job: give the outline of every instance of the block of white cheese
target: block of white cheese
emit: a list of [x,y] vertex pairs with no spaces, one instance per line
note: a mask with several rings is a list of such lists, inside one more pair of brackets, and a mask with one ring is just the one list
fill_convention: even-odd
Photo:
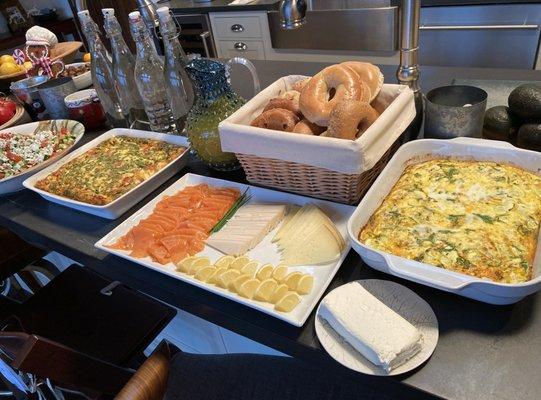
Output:
[[225,225],[221,230],[213,234],[205,243],[225,254],[238,256],[243,254],[255,247],[284,217],[288,206],[281,204],[249,204],[241,207]]
[[413,325],[384,304],[370,293],[357,282],[352,282],[343,287],[338,291],[331,292],[321,303],[319,313],[340,336],[372,363],[388,372],[401,365],[414,356],[422,349],[422,335]]

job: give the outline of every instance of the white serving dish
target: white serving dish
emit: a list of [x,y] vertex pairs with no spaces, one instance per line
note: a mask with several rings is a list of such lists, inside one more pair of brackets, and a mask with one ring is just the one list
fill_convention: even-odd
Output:
[[[58,204],[101,217],[109,219],[116,219],[133,206],[153,191],[179,171],[186,165],[189,153],[189,144],[186,137],[153,132],[144,131],[119,128],[115,128],[104,133],[75,151],[65,158],[43,170],[39,173],[25,180],[22,184],[27,188],[38,193],[45,199]],[[107,205],[94,205],[71,199],[53,194],[35,187],[36,183],[65,164],[106,140],[116,136],[126,136],[158,140],[185,147],[187,148],[183,153],[161,170],[148,179]]]
[[[69,120],[67,127],[75,133],[75,139],[72,145],[60,153],[31,168],[28,169],[17,175],[0,179],[0,195],[11,193],[20,190],[24,189],[23,181],[33,174],[45,168],[58,160],[68,153],[79,141],[82,137],[85,131],[83,124],[73,120]],[[39,123],[40,122],[34,122],[4,129],[0,132],[8,132],[32,135]],[[56,120],[58,126],[61,126],[65,120]]]
[[491,304],[512,304],[541,289],[541,242],[538,238],[537,250],[533,265],[533,278],[527,282],[516,284],[497,283],[486,279],[482,279],[396,256],[369,247],[358,241],[358,234],[388,194],[403,172],[406,166],[417,162],[440,157],[447,157],[462,159],[491,161],[511,163],[541,176],[541,153],[517,148],[505,142],[466,138],[458,138],[450,140],[424,139],[411,142],[404,145],[398,150],[361,201],[348,224],[348,231],[353,248],[359,253],[364,262],[373,268],[405,279]]
[[[149,257],[141,259],[130,257],[129,252],[109,248],[104,245],[113,243],[126,233],[142,219],[151,214],[156,204],[166,195],[173,195],[186,187],[204,183],[219,187],[236,187],[242,192],[249,187],[252,198],[250,203],[291,203],[301,205],[312,203],[320,207],[333,221],[345,239],[347,235],[347,222],[355,207],[310,198],[242,184],[188,173],[96,243],[97,248],[173,277],[250,307],[299,327],[303,325],[335,275],[351,247],[347,245],[339,259],[327,264],[307,266],[289,267],[290,271],[300,271],[312,274],[314,278],[314,287],[310,294],[302,297],[301,303],[290,313],[277,312],[271,304],[243,298],[225,289],[199,281],[192,276],[176,271],[172,262],[163,265],[153,261]],[[247,253],[249,257],[263,263],[269,263],[276,265],[280,263],[279,253],[275,244],[270,242],[279,227],[272,231],[253,249]],[[206,245],[205,249],[197,256],[208,256],[214,263],[224,254]]]
[[[91,71],[89,70],[77,76],[72,77],[74,83],[78,91],[79,90],[86,89],[92,85],[92,82]],[[78,63],[73,63],[65,65],[65,68],[70,67],[78,67],[82,65],[88,64],[90,63],[84,62],[76,62]]]

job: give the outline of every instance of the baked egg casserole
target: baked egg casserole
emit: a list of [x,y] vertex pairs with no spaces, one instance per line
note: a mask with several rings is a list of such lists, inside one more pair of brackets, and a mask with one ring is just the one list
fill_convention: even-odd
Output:
[[187,149],[183,147],[156,140],[124,136],[117,136],[106,140],[72,160],[36,183],[36,187],[51,193],[94,205],[105,205],[115,200],[158,172],[183,153]]
[[369,247],[402,257],[473,276],[503,283],[518,283],[528,281],[532,276],[532,267],[535,255],[541,218],[541,178],[526,170],[507,164],[485,161],[470,161],[447,159],[435,159],[408,166],[389,194],[359,233],[359,240]]

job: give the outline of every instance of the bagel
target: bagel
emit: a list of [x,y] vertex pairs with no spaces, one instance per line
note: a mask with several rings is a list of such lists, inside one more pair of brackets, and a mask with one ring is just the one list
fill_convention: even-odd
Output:
[[321,126],[328,126],[331,112],[339,103],[350,100],[358,102],[363,100],[363,85],[359,75],[349,68],[338,65],[334,65],[324,69],[309,80],[302,90],[300,96],[299,101],[300,109],[305,118],[311,122]]
[[322,127],[312,123],[306,119],[302,119],[302,120],[298,122],[295,126],[293,130],[294,133],[313,135],[318,135],[325,131],[325,127]]
[[299,107],[299,103],[292,99],[284,98],[272,98],[268,103],[263,110],[263,112],[273,109],[277,108],[284,109],[288,110],[294,113],[300,118],[302,117]]
[[300,92],[308,82],[308,81],[312,78],[308,77],[296,82],[291,86],[291,90],[297,91]]
[[332,111],[330,117],[330,124],[329,124],[326,136],[329,137],[354,140],[357,136],[359,131],[361,135],[375,120],[380,114],[367,103],[355,102],[351,101],[347,101],[337,105]]
[[349,61],[339,64],[339,65],[350,68],[358,74],[362,81],[366,83],[370,90],[371,95],[369,100],[366,100],[370,103],[376,98],[380,91],[383,85],[384,79],[383,75],[378,67],[370,63],[361,62],[355,61]]
[[280,98],[289,99],[295,101],[298,105],[300,94],[300,92],[295,90],[290,90],[283,93],[279,96]]
[[264,112],[256,118],[251,122],[251,126],[275,130],[281,131],[292,132],[295,126],[299,121],[299,117],[291,111],[286,109],[277,108],[273,108]]

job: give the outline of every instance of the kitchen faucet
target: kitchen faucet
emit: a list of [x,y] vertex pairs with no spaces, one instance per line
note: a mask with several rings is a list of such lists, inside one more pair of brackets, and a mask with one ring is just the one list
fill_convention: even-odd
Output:
[[[399,83],[407,85],[415,92],[417,98],[420,91],[418,83],[419,75],[418,52],[419,27],[420,9],[420,0],[401,0],[400,11],[400,64],[397,72],[397,76]],[[306,14],[307,8],[306,0],[282,0],[279,7],[280,17],[280,24],[283,29],[295,29],[300,27],[307,22]]]

